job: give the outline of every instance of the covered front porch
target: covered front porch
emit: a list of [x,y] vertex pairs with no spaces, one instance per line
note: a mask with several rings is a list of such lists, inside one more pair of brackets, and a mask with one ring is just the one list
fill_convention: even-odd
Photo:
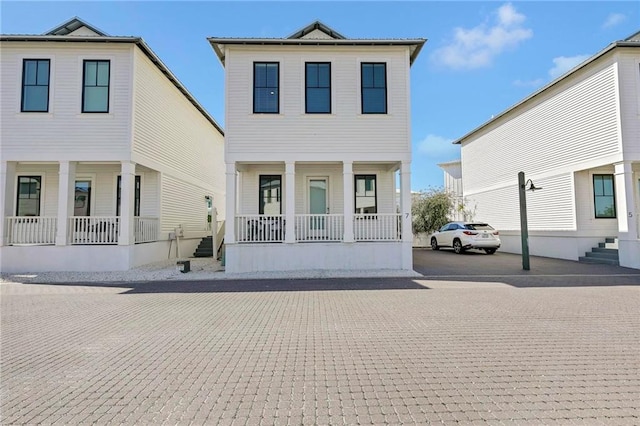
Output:
[[227,165],[227,217],[234,219],[226,229],[226,271],[231,272],[274,271],[312,269],[411,269],[411,252],[410,181],[409,162],[359,162],[355,161],[291,162],[238,162]]
[[[40,270],[46,263],[50,269],[69,262],[64,257],[73,256],[77,260],[83,257],[80,252],[89,250],[92,254],[82,269],[99,270],[102,266],[119,269],[127,269],[126,265],[119,265],[99,254],[104,252],[115,258],[121,257],[113,250],[95,249],[86,246],[116,246],[125,247],[158,241],[160,232],[159,209],[159,173],[131,162],[75,162],[69,161],[47,162],[16,162],[2,162],[0,203],[3,216],[0,226],[0,244],[3,252],[2,271],[27,271]],[[80,247],[80,250],[68,250],[67,247]],[[55,264],[47,262],[52,258],[57,260]],[[44,250],[44,246],[52,247]]]

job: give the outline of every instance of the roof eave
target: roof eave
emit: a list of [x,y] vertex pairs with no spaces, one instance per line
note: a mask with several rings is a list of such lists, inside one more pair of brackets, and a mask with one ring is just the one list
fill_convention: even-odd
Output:
[[612,43],[599,52],[575,67],[561,76],[553,80],[527,97],[515,104],[505,110],[461,137],[453,141],[452,144],[461,144],[462,142],[491,124],[505,116],[520,106],[537,97],[538,96],[577,72],[610,52],[616,48],[621,47],[640,47],[640,43],[631,41],[619,41]]

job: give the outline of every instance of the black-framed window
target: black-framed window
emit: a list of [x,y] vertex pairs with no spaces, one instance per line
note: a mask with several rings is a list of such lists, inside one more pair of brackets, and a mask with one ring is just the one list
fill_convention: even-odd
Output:
[[377,213],[377,192],[376,175],[354,175],[355,214],[373,214]]
[[387,114],[387,90],[386,63],[361,63],[361,92],[362,114]]
[[17,200],[16,207],[16,216],[40,216],[41,189],[42,177],[40,176],[18,176]]
[[281,201],[282,197],[282,175],[259,175],[259,214],[272,215],[282,214],[282,205]]
[[253,113],[279,113],[279,62],[254,62],[254,92]]
[[305,109],[306,113],[331,113],[331,63],[313,63],[307,62],[305,65]]
[[21,106],[21,112],[48,112],[49,96],[50,68],[50,59],[23,59],[22,89]]
[[109,113],[110,60],[84,60],[83,65],[83,81],[82,104],[82,113]]
[[615,196],[614,177],[612,174],[595,174],[593,178],[594,204],[595,218],[616,218]]
[[[140,210],[141,188],[141,176],[137,175],[135,176],[134,203],[134,216],[140,216]],[[116,216],[120,216],[121,198],[121,178],[120,174],[117,178],[117,184],[116,207]]]

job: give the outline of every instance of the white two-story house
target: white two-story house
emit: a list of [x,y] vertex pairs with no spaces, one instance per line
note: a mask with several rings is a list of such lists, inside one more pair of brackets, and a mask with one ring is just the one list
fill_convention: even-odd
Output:
[[[462,178],[464,198],[475,206],[475,219],[487,221],[500,230],[502,250],[519,253],[521,249],[518,180],[520,170],[542,191],[526,192],[530,252],[535,255],[587,261],[602,257],[626,267],[640,268],[640,32],[628,38],[611,44],[581,64],[456,141],[461,145]],[[617,241],[617,253],[615,247],[601,249],[595,246],[605,245],[607,237]],[[526,190],[531,184],[525,181]]]
[[47,271],[97,271],[126,270],[139,265],[176,256],[191,256],[201,238],[212,234],[209,218],[214,206],[224,218],[224,139],[222,129],[161,61],[141,38],[110,36],[76,17],[42,35],[4,35],[0,37],[1,116],[0,185],[0,265],[2,272]]
[[[209,38],[210,43],[226,70],[226,125],[225,142],[227,221],[225,240],[227,272],[306,270],[314,269],[355,270],[385,269],[412,270],[412,251],[410,169],[411,160],[410,67],[426,40],[348,39],[320,22],[315,22],[287,38]],[[400,209],[396,204],[396,189],[401,188]]]

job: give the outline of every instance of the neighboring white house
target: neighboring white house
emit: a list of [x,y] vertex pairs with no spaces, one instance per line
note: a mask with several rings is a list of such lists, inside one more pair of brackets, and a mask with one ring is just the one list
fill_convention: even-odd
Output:
[[[76,17],[42,35],[0,35],[1,112],[0,237],[0,267],[3,272],[84,270],[93,271],[126,270],[135,266],[175,256],[178,243],[183,256],[190,256],[201,238],[211,234],[207,220],[209,199],[224,217],[224,185],[223,130],[158,58],[141,38],[109,36]],[[170,241],[176,227],[183,231],[180,241]]]
[[444,188],[450,195],[452,199],[452,208],[449,217],[450,221],[460,221],[473,220],[467,206],[465,205],[464,200],[462,177],[462,165],[460,160],[448,161],[450,162],[439,163],[438,165],[444,172]]
[[[210,43],[226,70],[226,120],[225,153],[227,184],[226,270],[230,272],[316,269],[412,269],[412,252],[410,171],[411,155],[410,118],[410,67],[426,40],[348,39],[320,22],[315,22],[287,38],[209,38]],[[401,201],[400,213],[396,207],[396,171],[400,175]]]
[[521,171],[542,191],[527,192],[530,253],[543,256],[577,260],[608,237],[618,238],[619,265],[640,269],[640,32],[625,40],[613,43],[594,56],[455,142],[461,144],[462,178],[465,198],[476,203],[476,219],[486,221],[500,230],[503,251],[520,253],[520,235],[517,173]]

